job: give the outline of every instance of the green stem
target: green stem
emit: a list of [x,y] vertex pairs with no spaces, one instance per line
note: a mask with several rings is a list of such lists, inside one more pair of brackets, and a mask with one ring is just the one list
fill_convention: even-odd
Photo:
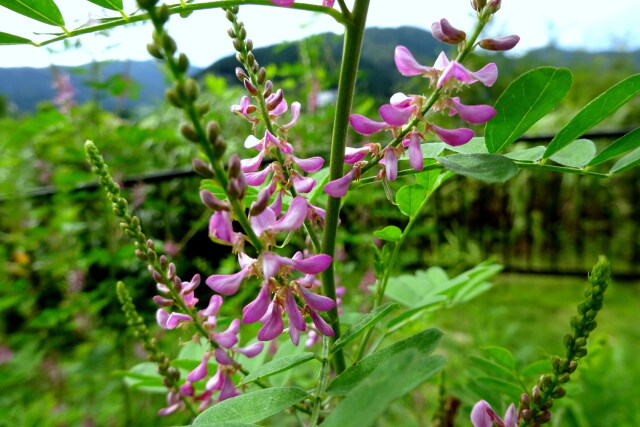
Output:
[[[329,179],[332,181],[343,177],[344,156],[348,126],[348,118],[351,110],[362,46],[364,31],[369,4],[369,0],[356,0],[354,6],[350,22],[346,24],[337,100],[332,138]],[[334,259],[341,198],[328,197],[328,201],[322,243],[322,253],[333,257]],[[323,272],[322,278],[324,294],[335,301],[335,262],[332,265]],[[333,342],[340,337],[340,326],[337,308],[333,308],[329,313],[329,319],[335,334]],[[343,351],[339,350],[335,355],[333,361],[336,374],[340,373],[346,368]]]
[[[98,25],[76,29],[39,43],[33,42],[33,45],[40,47],[70,38],[85,34],[89,34],[114,28],[132,23],[145,21],[150,19],[148,12],[143,14],[128,16],[128,19],[120,18],[114,18],[104,23]],[[204,10],[241,5],[256,5],[278,7],[268,0],[229,0],[227,1],[220,1],[206,2],[194,4],[188,4],[183,7],[181,4],[169,5],[169,15],[182,13],[186,11]],[[345,23],[345,19],[341,13],[337,10],[319,5],[306,4],[302,3],[294,3],[287,9],[301,10],[325,14],[331,16],[337,23]]]
[[330,341],[328,337],[323,337],[323,342],[322,357],[321,359],[322,363],[319,380],[316,388],[314,405],[312,410],[312,414],[309,427],[315,427],[317,424],[322,403],[322,395],[324,394],[328,381],[330,364],[328,358],[330,345]]
[[[379,306],[382,302],[390,276],[396,265],[398,256],[402,247],[414,224],[431,198],[434,193],[441,185],[445,181],[455,173],[448,171],[439,176],[438,180],[434,186],[429,190],[415,212],[410,218],[407,224],[395,246],[393,251],[386,263],[386,267],[382,279],[378,281],[376,288],[376,292],[374,304],[374,308]],[[373,331],[373,327],[366,332],[362,340],[357,353],[355,361],[359,361],[363,356]]]

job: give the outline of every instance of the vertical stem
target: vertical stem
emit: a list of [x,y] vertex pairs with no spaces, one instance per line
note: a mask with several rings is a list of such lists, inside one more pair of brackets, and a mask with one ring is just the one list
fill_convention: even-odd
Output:
[[[364,29],[370,0],[356,0],[350,19],[345,25],[345,33],[335,116],[330,159],[330,172],[329,179],[332,181],[343,177],[344,156],[348,126],[348,118],[351,110],[364,33]],[[334,259],[336,238],[340,207],[340,198],[328,197],[328,202],[322,244],[322,253],[329,255]],[[336,296],[335,289],[334,262],[330,267],[323,272],[322,280],[324,294],[335,301]],[[333,308],[329,313],[330,322],[335,334],[333,341],[340,337],[340,326],[337,308]],[[334,368],[337,375],[346,368],[343,351],[339,350],[334,357]]]
[[329,368],[329,362],[328,358],[330,343],[328,337],[323,337],[322,364],[319,380],[316,388],[315,401],[310,422],[309,423],[309,427],[315,427],[317,424],[322,403],[322,395],[324,394],[328,380]]

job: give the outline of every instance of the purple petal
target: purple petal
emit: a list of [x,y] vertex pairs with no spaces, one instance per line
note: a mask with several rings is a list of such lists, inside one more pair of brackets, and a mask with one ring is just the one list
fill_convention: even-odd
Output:
[[390,125],[395,126],[403,126],[409,119],[415,110],[414,106],[403,107],[398,107],[388,104],[383,104],[379,109],[379,113],[383,120]]
[[262,143],[263,141],[258,139],[253,135],[249,135],[246,139],[244,144],[245,148],[256,148],[260,150],[262,150]]
[[509,50],[516,46],[520,39],[519,35],[511,35],[500,38],[492,39],[485,39],[481,40],[479,44],[481,48],[488,50],[497,51],[504,51]]
[[328,311],[332,309],[336,306],[336,302],[330,298],[325,296],[319,295],[309,291],[305,287],[300,286],[299,288],[302,294],[304,301],[314,310],[323,312]]
[[258,333],[258,340],[263,341],[270,341],[276,338],[281,334],[284,329],[284,326],[282,318],[282,308],[278,304],[272,303],[272,307],[271,312],[266,320],[263,326]]
[[390,99],[390,104],[395,107],[399,107],[402,108],[410,106],[413,99],[413,98],[408,96],[401,92],[396,92]]
[[359,161],[367,155],[372,149],[368,146],[363,147],[359,148],[346,147],[345,150],[344,162],[348,164],[353,164]]
[[441,88],[449,79],[454,78],[454,79],[464,83],[470,84],[478,80],[474,77],[470,71],[456,61],[451,61],[448,66],[444,69],[437,82],[437,88]]
[[296,101],[291,104],[291,106],[292,120],[288,123],[279,127],[282,130],[286,130],[290,128],[296,124],[299,118],[301,109],[301,105],[300,103]]
[[206,309],[200,311],[199,313],[203,315],[204,316],[208,317],[217,315],[223,301],[222,297],[218,295],[213,295],[210,299],[209,303]]
[[222,387],[223,379],[223,375],[219,365],[219,367],[215,375],[210,378],[206,383],[205,386],[205,390],[210,391],[214,390],[218,390]]
[[430,126],[434,129],[440,139],[446,143],[452,146],[458,146],[466,144],[474,135],[473,130],[465,128],[453,129],[445,129],[431,124]]
[[287,286],[285,297],[285,310],[288,316],[290,325],[300,331],[306,330],[306,324],[294,297],[291,288]]
[[316,274],[321,272],[328,268],[332,261],[332,257],[328,255],[324,254],[317,254],[319,255],[314,255],[306,259],[296,260],[292,260],[293,265],[295,270],[299,271],[306,274]]
[[509,406],[505,415],[504,422],[504,426],[507,427],[517,427],[517,417],[515,407],[513,403]]
[[306,199],[302,196],[298,196],[293,199],[288,210],[284,216],[276,222],[272,228],[278,231],[287,231],[299,229],[307,216],[309,205]]
[[475,78],[486,86],[489,87],[493,85],[497,79],[498,75],[498,71],[496,63],[489,63],[484,67],[473,74]]
[[437,39],[446,43],[457,44],[463,41],[466,37],[466,33],[452,26],[447,20],[443,18],[439,21],[432,24],[431,28],[433,36]]
[[239,330],[240,320],[235,318],[231,323],[229,327],[224,332],[220,333],[211,333],[211,337],[223,348],[228,349],[232,347],[238,343],[238,339],[237,334]]
[[183,282],[182,284],[182,288],[181,293],[185,294],[190,292],[194,290],[199,286],[201,281],[201,277],[199,274],[195,274],[192,278],[190,282]]
[[259,293],[255,300],[254,300],[245,306],[242,311],[242,323],[247,324],[256,322],[264,316],[268,308],[270,300],[270,292],[268,282],[264,281]]
[[335,0],[323,0],[323,6],[329,7],[333,7],[335,3]]
[[411,166],[415,170],[422,170],[424,164],[420,141],[420,135],[416,132],[412,132],[409,138],[409,157]]
[[[300,337],[300,330],[296,328],[293,324],[291,320],[291,318],[290,317],[288,323],[289,329],[289,333],[291,341],[292,341],[293,345],[297,347],[299,345]],[[305,327],[306,329],[306,325],[305,323]]]
[[169,313],[164,309],[161,308],[156,311],[156,320],[159,326],[164,329],[169,329],[167,326],[167,322],[169,317]]
[[237,273],[229,275],[212,275],[207,278],[206,283],[210,288],[219,293],[225,295],[232,295],[236,293],[241,283],[248,273],[249,269],[248,268],[244,268]]
[[324,191],[331,196],[339,198],[344,197],[347,193],[350,185],[354,178],[356,172],[356,168],[352,168],[348,173],[341,178],[330,182],[324,187]]
[[276,217],[280,215],[282,208],[282,191],[279,191],[274,200],[274,202],[268,207],[275,213]]
[[233,240],[233,229],[230,216],[227,211],[216,211],[211,217],[209,223],[209,236],[211,239],[224,244],[232,244]]
[[239,393],[235,387],[232,380],[229,375],[223,375],[223,382],[218,398],[219,402],[239,395]]
[[257,235],[260,236],[264,230],[267,230],[273,227],[276,222],[276,216],[274,212],[268,207],[264,211],[259,214],[255,216],[250,216],[250,223],[252,228]]
[[315,179],[308,177],[303,177],[297,174],[292,177],[294,187],[297,192],[302,194],[309,193],[315,187],[316,183]]
[[190,382],[186,382],[178,388],[181,395],[186,396],[193,396],[195,392],[195,390],[193,386]]
[[275,254],[271,252],[267,252],[262,255],[263,275],[264,279],[268,280],[272,278],[277,274],[279,270],[282,265],[293,265],[293,261],[291,259],[280,256]]
[[264,347],[264,343],[260,342],[255,343],[245,347],[238,347],[234,349],[235,351],[244,355],[249,358],[252,358],[256,356],[261,353]]
[[305,159],[301,159],[291,155],[291,158],[296,164],[300,169],[308,173],[312,173],[317,171],[321,169],[324,163],[324,159],[321,157],[313,157]]
[[173,329],[179,325],[181,323],[188,321],[192,321],[193,319],[189,316],[185,314],[176,312],[172,312],[169,316],[167,320],[167,329]]
[[472,423],[474,427],[492,427],[493,424],[492,417],[495,413],[489,404],[486,401],[482,400],[475,404],[471,412],[470,418]]
[[494,117],[497,111],[492,107],[488,105],[465,105],[459,102],[459,97],[450,98],[451,106],[451,114],[457,114],[464,120],[469,123],[484,123]]
[[236,364],[234,360],[229,356],[225,350],[219,347],[220,348],[216,348],[215,353],[215,357],[217,362],[222,365],[234,365]]
[[286,112],[288,108],[288,104],[286,100],[283,98],[282,100],[273,110],[269,111],[269,115],[273,117],[276,117],[281,115]]
[[395,48],[394,57],[395,63],[400,73],[405,76],[410,76],[419,75],[427,73],[431,71],[431,67],[424,66],[418,63],[410,52],[406,47],[400,45]]
[[444,70],[449,66],[450,62],[447,57],[444,51],[439,54],[439,55],[434,64],[434,69],[439,70]]
[[207,367],[209,356],[207,353],[199,365],[193,370],[188,374],[187,379],[190,383],[194,383],[203,379],[207,376],[207,371],[208,373]]
[[333,330],[315,310],[309,309],[309,313],[316,329],[323,335],[331,337],[335,335]]
[[384,158],[385,171],[386,178],[390,181],[394,181],[397,179],[398,167],[398,158],[396,153],[394,149],[390,149],[386,151]]
[[238,253],[238,261],[241,268],[244,269],[256,262],[256,259],[250,257],[246,254],[247,253],[242,252]]
[[258,155],[253,158],[241,160],[241,171],[246,172],[256,171],[260,166],[262,162],[265,152],[261,150]]
[[364,135],[369,135],[380,131],[389,125],[385,122],[378,122],[370,119],[361,115],[356,114],[352,114],[349,118],[350,123],[353,129],[357,132]]
[[178,402],[168,407],[160,409],[157,414],[160,416],[166,416],[170,415],[176,411],[182,406],[182,402]]
[[263,184],[271,171],[271,165],[261,171],[257,172],[250,172],[245,174],[247,184],[251,186],[259,186]]

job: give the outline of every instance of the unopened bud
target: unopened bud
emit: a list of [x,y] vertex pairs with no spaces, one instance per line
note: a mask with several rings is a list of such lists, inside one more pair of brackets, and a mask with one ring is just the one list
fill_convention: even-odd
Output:
[[209,143],[213,144],[220,134],[220,128],[217,122],[213,120],[207,123],[207,138],[209,142]]
[[177,63],[178,67],[182,73],[186,73],[188,70],[189,66],[189,62],[188,58],[184,53],[180,53],[178,59]]
[[161,282],[163,281],[163,277],[162,276],[158,271],[154,270],[152,272],[152,276],[155,281],[157,282]]
[[232,39],[237,37],[234,29],[233,28],[229,28],[227,31],[227,35],[228,34],[231,39],[232,37]]
[[558,378],[558,382],[561,383],[566,383],[570,381],[570,374],[568,373],[562,373]]
[[214,177],[214,173],[206,162],[199,158],[194,158],[192,161],[192,165],[195,172],[200,176],[204,178],[209,179]]
[[178,108],[181,108],[183,105],[182,101],[174,89],[167,89],[165,92],[165,96],[169,103]]
[[491,13],[495,13],[500,9],[501,5],[501,0],[490,0],[489,4],[489,8],[490,6],[492,10]]
[[185,81],[185,94],[187,98],[188,99],[192,101],[196,100],[199,94],[199,91],[198,86],[195,80],[191,78],[190,78]]
[[163,56],[158,45],[154,43],[151,43],[147,44],[147,50],[151,56],[152,56],[157,59],[163,59]]
[[194,131],[193,127],[188,124],[183,124],[180,129],[180,131],[183,137],[188,140],[192,142],[199,142],[200,140],[199,136],[195,130]]
[[242,41],[236,38],[235,37],[232,41],[232,44],[234,48],[237,52],[242,52],[244,47]]
[[161,268],[166,269],[168,266],[168,259],[165,255],[161,255],[159,259],[159,261]]
[[147,252],[147,259],[153,262],[156,259],[157,255],[153,249],[149,249]]
[[241,171],[241,161],[237,154],[233,154],[229,159],[228,164],[228,174],[229,178],[236,178],[240,175]]
[[265,98],[269,97],[271,94],[273,90],[273,84],[271,80],[267,80],[264,85],[263,96]]
[[243,82],[246,89],[248,93],[254,96],[256,96],[258,95],[258,91],[256,87],[253,85],[249,79],[245,79]]
[[236,55],[236,60],[241,63],[244,63],[244,57],[242,53],[241,52],[237,52]]
[[572,360],[569,364],[567,370],[568,373],[574,373],[577,368],[578,364],[576,361]]
[[543,411],[545,411],[549,409],[553,406],[554,400],[551,398],[547,398],[547,400],[541,405],[539,409]]
[[542,387],[540,388],[544,389],[548,388],[551,384],[552,383],[552,379],[550,375],[542,375],[539,379],[538,383],[541,384]]
[[229,209],[228,205],[224,202],[220,200],[212,193],[208,190],[204,189],[199,192],[201,200],[205,206],[215,211],[226,211]]
[[246,42],[246,48],[248,52],[249,50],[249,56],[250,54],[251,58],[247,58],[250,64],[256,59],[250,51],[253,50],[254,45],[252,40],[251,39],[247,39]]
[[267,207],[270,201],[271,193],[268,188],[264,188],[259,192],[257,196],[256,201],[251,204],[251,207],[249,212],[251,216],[256,216],[262,213]]
[[575,357],[577,358],[581,358],[587,355],[587,349],[583,347],[582,347],[575,350]]
[[226,16],[227,20],[232,21],[236,20],[235,19],[234,13],[232,9],[228,9],[226,12]]
[[471,0],[471,5],[473,9],[479,12],[484,8],[486,4],[486,0]]
[[174,263],[170,263],[167,270],[167,274],[169,279],[172,280],[175,278],[176,272],[176,267]]
[[551,418],[551,414],[549,411],[545,411],[534,418],[534,421],[539,424],[547,423]]
[[237,78],[241,81],[248,79],[248,77],[244,70],[240,67],[236,67],[235,72]]
[[268,110],[271,111],[273,110],[282,102],[283,98],[283,93],[282,89],[278,89],[272,99],[266,105]]
[[161,307],[169,307],[174,305],[176,303],[172,300],[157,295],[153,297],[154,304],[155,303]]
[[146,242],[146,244],[147,248],[152,249],[154,248],[154,243],[152,239],[148,239]]
[[167,4],[162,4],[157,10],[157,14],[159,22],[163,24],[167,22],[169,18],[169,8]]
[[537,385],[532,388],[532,397],[533,401],[537,403],[540,402],[542,395],[541,397],[541,392],[539,387]]
[[530,396],[526,393],[522,393],[520,399],[520,406],[523,408],[528,409],[530,406]]
[[466,34],[465,32],[454,27],[444,18],[440,19],[442,20],[432,23],[431,30],[433,37],[443,42],[451,44],[458,44],[462,42],[466,39]]
[[500,38],[492,39],[484,39],[479,42],[479,46],[485,50],[500,51],[506,51],[511,49],[516,46],[520,39],[519,35],[511,35]]
[[247,34],[246,30],[244,26],[241,26],[238,32],[238,38],[241,40],[245,40],[247,35]]
[[566,389],[562,387],[557,387],[554,391],[552,395],[552,397],[556,399],[564,397],[566,393]]
[[201,104],[195,106],[196,110],[196,113],[201,117],[208,113],[210,111],[210,107],[209,103],[205,102]]
[[146,260],[146,254],[138,249],[136,249],[135,252],[135,256],[140,259],[142,260]]
[[244,174],[241,174],[238,178],[234,178],[230,179],[227,188],[227,193],[229,197],[239,200],[243,199],[246,193],[246,181],[244,178]]
[[148,10],[152,8],[157,4],[158,0],[137,0],[138,5],[143,9]]
[[162,46],[167,56],[170,56],[174,54],[177,48],[175,41],[169,35],[165,33],[162,38]]
[[257,80],[259,84],[263,84],[265,82],[266,76],[266,69],[263,67],[261,67],[258,72],[257,76]]
[[224,153],[225,152],[227,147],[225,142],[221,135],[219,135],[215,140],[212,145],[213,147],[214,153],[217,157],[221,157]]
[[578,347],[582,347],[586,346],[586,338],[582,337],[575,338],[574,345]]
[[529,421],[531,420],[533,415],[531,411],[532,410],[526,409],[521,412],[521,416],[524,421]]

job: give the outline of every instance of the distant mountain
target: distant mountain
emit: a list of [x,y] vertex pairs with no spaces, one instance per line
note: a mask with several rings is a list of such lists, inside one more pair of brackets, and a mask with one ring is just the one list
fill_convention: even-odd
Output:
[[[99,101],[103,108],[110,110],[119,109],[130,109],[143,105],[148,105],[163,99],[163,94],[167,85],[165,77],[157,63],[149,61],[145,62],[119,61],[97,64],[89,64],[77,67],[21,68],[0,68],[0,95],[6,97],[8,101],[22,111],[33,111],[37,104],[44,101],[51,101],[56,95],[53,85],[55,73],[66,73],[70,75],[71,84],[76,91],[75,101],[80,104],[93,99]],[[135,98],[113,95],[119,93],[126,87],[127,81],[133,82],[129,92],[135,94]]]

